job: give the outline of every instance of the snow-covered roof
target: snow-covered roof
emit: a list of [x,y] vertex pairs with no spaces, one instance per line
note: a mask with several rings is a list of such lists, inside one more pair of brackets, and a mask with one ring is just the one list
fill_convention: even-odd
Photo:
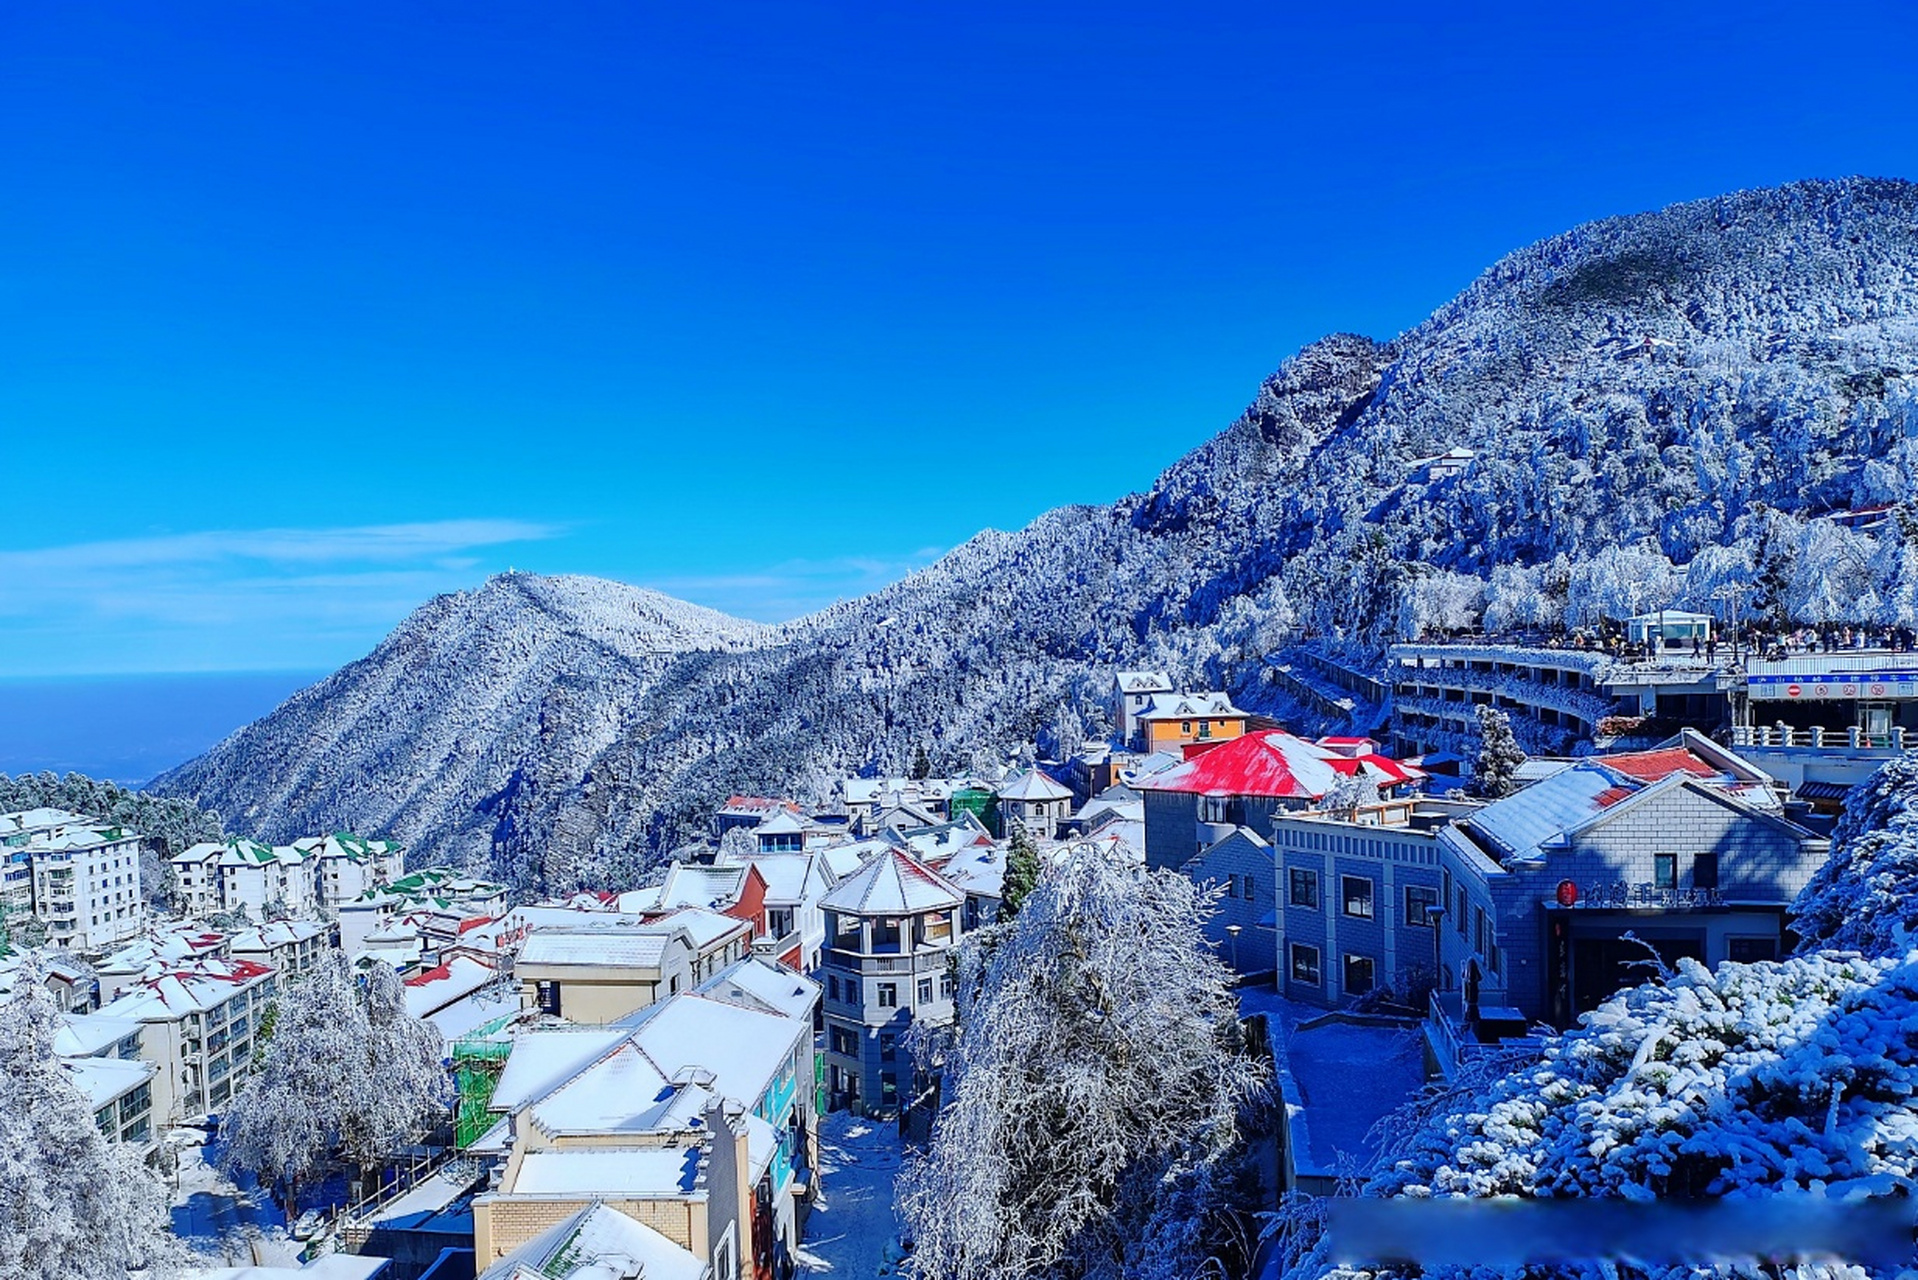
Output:
[[471,956],[458,956],[405,980],[405,1002],[408,1015],[417,1018],[424,1018],[483,988],[500,976],[496,969]]
[[934,865],[951,858],[968,848],[991,843],[991,836],[973,813],[964,810],[960,818],[948,823],[904,831],[890,828],[884,838],[891,847],[903,850],[926,865]]
[[715,974],[697,989],[697,993],[714,1000],[777,1013],[788,1018],[809,1020],[820,993],[820,984],[783,966],[752,957],[735,963]]
[[490,1106],[493,1111],[510,1111],[547,1095],[626,1039],[630,1031],[618,1028],[559,1028],[524,1032],[514,1039],[511,1053],[498,1081]]
[[1169,693],[1155,695],[1152,701],[1138,713],[1136,718],[1146,721],[1177,720],[1204,718],[1244,718],[1245,713],[1232,704],[1228,695],[1217,692]]
[[795,1019],[693,994],[683,994],[654,1007],[652,1015],[631,1032],[633,1043],[642,1048],[670,1080],[690,1069],[702,1069],[712,1073],[711,1089],[717,1093],[752,1105],[784,1068],[799,1037],[811,1042],[811,1020]]
[[790,809],[781,808],[763,819],[754,828],[755,835],[802,834],[813,829],[815,824],[809,819]]
[[741,931],[749,931],[752,927],[750,922],[702,907],[681,907],[641,928],[653,930],[685,929],[695,950],[702,951]]
[[143,1024],[136,1019],[100,1014],[65,1014],[55,1035],[54,1048],[56,1054],[63,1057],[92,1056],[111,1048],[126,1038],[139,1032]]
[[1331,762],[1354,763],[1282,730],[1262,730],[1229,740],[1172,769],[1134,782],[1140,790],[1218,796],[1318,799],[1331,791],[1343,773]]
[[480,1274],[479,1280],[698,1280],[707,1268],[698,1258],[662,1233],[604,1204],[598,1201],[518,1247]]
[[1027,770],[1006,782],[997,790],[996,795],[1003,800],[1028,801],[1050,801],[1070,798],[1072,794],[1069,789],[1036,768]]
[[658,968],[664,959],[674,931],[640,928],[625,930],[596,929],[573,931],[542,930],[531,935],[520,950],[520,965],[571,965],[601,967]]
[[[660,890],[657,907],[664,910],[685,906],[722,907],[738,902],[750,872],[750,864],[711,866],[680,863],[672,866]],[[627,909],[622,895],[621,910]]]
[[512,1189],[514,1194],[595,1195],[616,1194],[626,1198],[677,1198],[695,1193],[701,1155],[698,1145],[678,1147],[540,1150],[528,1151],[521,1159]]
[[327,927],[315,921],[295,920],[279,920],[235,934],[230,941],[230,949],[237,953],[262,952],[310,940],[328,932]]
[[948,881],[970,896],[996,899],[1001,896],[1006,868],[1006,855],[996,846],[988,842],[969,847],[954,856],[940,866],[939,871]]
[[388,1267],[392,1260],[382,1256],[335,1253],[317,1258],[300,1267],[254,1266],[188,1268],[182,1273],[187,1280],[376,1280]]
[[129,1061],[89,1056],[63,1059],[61,1065],[66,1075],[87,1097],[91,1109],[96,1110],[143,1084],[157,1074],[157,1067],[143,1060]]
[[83,825],[97,823],[98,819],[56,807],[43,806],[30,809],[0,814],[0,837],[15,835],[39,829],[74,824]]
[[760,854],[754,853],[747,858],[759,871],[766,884],[765,901],[773,905],[792,905],[805,901],[814,882],[816,868],[812,855],[803,853],[782,853]]
[[1161,671],[1122,671],[1117,673],[1116,678],[1119,688],[1126,693],[1153,693],[1170,691],[1173,686],[1168,674]]
[[517,1012],[521,1007],[517,990],[512,988],[490,990],[483,988],[469,994],[429,1015],[425,1020],[449,1043],[476,1030],[497,1019]]
[[532,1113],[538,1124],[550,1133],[588,1133],[641,1132],[688,1127],[687,1120],[697,1118],[697,1108],[687,1113],[673,1105],[677,1100],[671,1079],[641,1048],[625,1040],[533,1104]]
[[252,961],[203,958],[148,976],[99,1011],[107,1016],[145,1021],[169,1021],[190,1013],[216,1008],[234,997],[237,992],[274,976],[274,968]]
[[963,904],[963,894],[943,878],[903,852],[889,847],[838,885],[821,900],[823,908],[852,914],[893,915],[939,910]]
[[1461,822],[1490,846],[1502,861],[1524,860],[1542,856],[1546,846],[1558,843],[1567,831],[1645,785],[1589,759],[1552,774],[1465,817]]

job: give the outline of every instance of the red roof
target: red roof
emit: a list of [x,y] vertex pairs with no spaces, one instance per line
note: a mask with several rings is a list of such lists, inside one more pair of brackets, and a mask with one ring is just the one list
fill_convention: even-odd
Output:
[[411,987],[421,987],[433,982],[449,979],[451,975],[450,963],[443,963],[433,968],[426,970],[405,980],[405,985]]
[[1329,790],[1340,773],[1334,763],[1355,764],[1281,730],[1263,730],[1232,739],[1173,768],[1138,782],[1142,789],[1200,795],[1317,799]]
[[493,922],[493,917],[477,916],[460,921],[457,932],[462,935],[476,928]]
[[1721,772],[1686,748],[1673,747],[1646,751],[1599,756],[1597,761],[1642,782],[1652,783],[1677,773],[1704,778],[1718,777]]
[[1594,798],[1594,803],[1601,808],[1608,808],[1637,793],[1637,788],[1614,786],[1599,792]]

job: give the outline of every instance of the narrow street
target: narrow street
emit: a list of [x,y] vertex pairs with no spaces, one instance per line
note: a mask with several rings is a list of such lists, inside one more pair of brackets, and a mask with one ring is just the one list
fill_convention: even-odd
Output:
[[899,1223],[894,1208],[894,1185],[903,1160],[903,1148],[894,1125],[866,1120],[846,1111],[824,1115],[819,1126],[823,1196],[813,1208],[798,1257],[802,1271],[861,1278],[894,1275],[901,1255]]

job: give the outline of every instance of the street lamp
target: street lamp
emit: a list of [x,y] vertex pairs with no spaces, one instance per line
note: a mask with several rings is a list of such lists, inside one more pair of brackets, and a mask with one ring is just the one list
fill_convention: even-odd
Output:
[[1433,988],[1435,992],[1443,992],[1442,937],[1442,924],[1446,914],[1445,907],[1430,907],[1426,912],[1428,921],[1432,929],[1434,942],[1434,969]]
[[1235,973],[1238,971],[1237,940],[1242,928],[1239,924],[1233,923],[1225,926],[1230,939],[1231,953],[1231,963]]

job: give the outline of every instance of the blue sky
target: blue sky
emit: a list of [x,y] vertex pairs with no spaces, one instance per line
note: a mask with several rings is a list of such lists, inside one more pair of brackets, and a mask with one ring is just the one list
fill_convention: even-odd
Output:
[[756,618],[782,618],[886,582],[986,526],[1015,527],[1059,503],[1112,501],[1226,424],[1284,355],[1329,330],[1389,335],[1415,323],[1503,252],[1585,219],[1804,176],[1918,175],[1907,6],[1623,6],[1546,14],[1537,5],[896,5],[72,4],[24,0],[0,8],[0,432],[9,517],[0,529],[0,675],[325,667],[357,657],[418,601],[509,567],[608,574]]

